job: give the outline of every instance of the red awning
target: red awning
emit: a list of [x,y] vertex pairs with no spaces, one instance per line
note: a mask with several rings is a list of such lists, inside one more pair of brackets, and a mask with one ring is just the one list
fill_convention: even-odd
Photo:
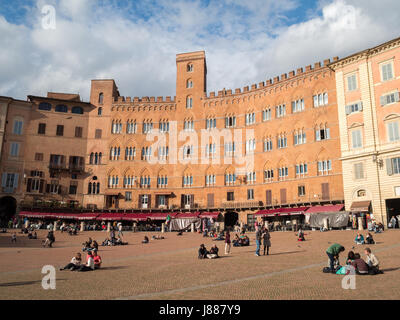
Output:
[[166,219],[168,215],[172,218],[175,218],[178,213],[154,213],[152,214],[148,214],[148,218],[150,218],[152,220],[166,220]]
[[58,212],[60,213],[54,212],[32,212],[22,211],[18,214],[22,217],[33,218],[52,219],[77,219],[78,214],[80,213],[68,213]]
[[188,212],[184,213],[179,213],[174,217],[179,219],[182,218],[198,218],[199,214],[199,212],[193,212],[195,213]]
[[122,219],[124,221],[146,221],[148,218],[149,214],[139,213],[128,213],[124,215]]
[[343,210],[344,206],[343,204],[339,204],[337,205],[332,205],[318,206],[314,206],[310,208],[305,212],[307,213],[314,213],[333,212],[337,212]]
[[255,215],[256,216],[272,216],[278,213],[279,213],[280,209],[281,208],[276,208],[278,209],[262,210],[258,211]]
[[277,216],[284,215],[299,215],[304,214],[304,212],[310,207],[297,207],[295,208],[280,208],[268,210],[263,210],[259,211],[254,215],[257,216],[270,216],[279,215]]
[[123,219],[126,215],[122,213],[101,213],[96,219],[96,220],[105,221],[118,221],[123,220]]
[[203,213],[202,213],[198,216],[201,218],[217,219],[220,213],[218,212],[205,212]]
[[77,219],[80,220],[95,220],[97,216],[99,216],[100,213],[81,213],[77,215]]

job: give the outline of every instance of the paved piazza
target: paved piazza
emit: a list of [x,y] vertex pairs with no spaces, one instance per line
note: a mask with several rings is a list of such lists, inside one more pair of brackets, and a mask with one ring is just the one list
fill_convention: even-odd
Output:
[[[331,243],[338,242],[346,247],[345,257],[352,246],[357,231],[331,231],[325,233],[306,231],[306,242],[298,243],[293,232],[272,232],[272,254],[268,256],[255,257],[255,235],[250,233],[251,247],[232,248],[230,256],[223,255],[224,243],[220,241],[213,241],[198,234],[186,233],[179,237],[174,233],[165,233],[166,240],[151,240],[149,244],[140,244],[145,234],[150,238],[154,233],[140,233],[124,232],[124,240],[129,242],[128,246],[108,247],[99,247],[99,253],[103,260],[102,269],[91,272],[58,271],[59,267],[66,265],[75,253],[82,250],[82,242],[90,236],[101,243],[106,236],[105,232],[86,232],[76,236],[70,236],[65,233],[56,232],[56,241],[53,248],[44,248],[40,246],[41,240],[28,240],[26,235],[18,234],[17,244],[12,245],[10,233],[0,235],[0,299],[179,299],[215,299],[220,300],[231,299],[400,299],[400,230],[391,230],[374,236],[377,244],[370,246],[381,262],[381,269],[385,271],[383,275],[356,277],[356,290],[342,290],[342,276],[321,273],[322,267],[326,265],[328,260],[325,250]],[[42,290],[42,277],[41,270],[44,265],[53,265],[57,267],[55,290]],[[222,252],[222,258],[214,260],[197,260],[197,248],[203,242],[208,249],[215,242]],[[364,254],[363,246],[357,246],[354,251]],[[46,231],[39,231],[39,238],[44,239]]]

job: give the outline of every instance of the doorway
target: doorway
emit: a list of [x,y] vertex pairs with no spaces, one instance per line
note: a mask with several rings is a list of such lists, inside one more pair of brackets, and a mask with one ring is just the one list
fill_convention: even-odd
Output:
[[225,228],[227,228],[229,227],[230,229],[234,227],[238,221],[238,214],[237,212],[229,211],[225,213]]
[[[387,217],[387,223],[389,223],[393,216],[396,218],[398,217],[396,216],[400,216],[400,199],[388,199],[387,201],[386,199]],[[396,227],[397,228],[399,228],[399,220],[397,220]]]
[[15,217],[17,206],[17,202],[15,198],[10,196],[5,196],[0,199],[0,223],[7,223],[14,215]]

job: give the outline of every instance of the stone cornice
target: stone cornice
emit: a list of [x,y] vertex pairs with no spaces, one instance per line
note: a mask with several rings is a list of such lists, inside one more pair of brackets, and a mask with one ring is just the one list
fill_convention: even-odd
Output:
[[397,38],[390,41],[369,49],[364,50],[347,57],[341,59],[328,65],[333,71],[335,71],[345,66],[350,64],[376,55],[400,46],[400,38]]

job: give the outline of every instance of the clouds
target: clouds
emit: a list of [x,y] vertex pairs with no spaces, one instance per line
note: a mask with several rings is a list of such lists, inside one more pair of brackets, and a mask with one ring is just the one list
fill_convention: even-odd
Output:
[[[207,55],[209,91],[240,87],[265,80],[305,65],[337,55],[344,56],[396,37],[400,22],[396,15],[400,8],[400,3],[395,0],[368,1],[356,0],[322,0],[317,3],[297,0],[284,0],[280,1],[264,0],[241,1],[235,0],[211,1],[201,0],[118,1],[112,0],[37,0],[26,17],[24,24],[14,24],[0,16],[0,43],[0,47],[8,49],[0,53],[0,95],[7,95],[23,99],[29,94],[45,95],[47,91],[79,92],[85,100],[89,99],[90,80],[97,78],[114,78],[122,94],[128,96],[146,96],[175,95],[175,54],[183,52],[205,50]],[[45,30],[41,28],[41,7],[46,4],[54,4],[57,14],[57,30]],[[381,6],[393,9],[381,14]]]

